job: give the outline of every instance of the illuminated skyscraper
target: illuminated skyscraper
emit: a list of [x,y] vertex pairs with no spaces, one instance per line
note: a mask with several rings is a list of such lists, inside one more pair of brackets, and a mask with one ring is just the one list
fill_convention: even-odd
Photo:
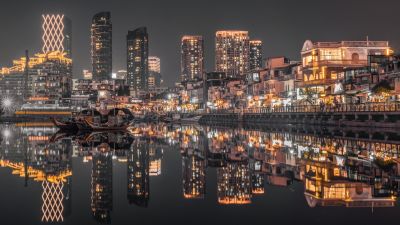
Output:
[[160,58],[156,56],[149,56],[148,62],[149,64],[149,75],[148,84],[149,88],[160,87],[162,82],[161,76],[161,72],[160,68],[161,68],[160,62]]
[[248,31],[217,31],[216,34],[215,59],[215,68],[217,72],[225,72],[228,77],[233,77],[242,75],[246,74],[249,70],[249,58],[250,52]]
[[56,14],[47,14],[42,16],[43,20],[42,25],[43,34],[42,38],[43,42],[43,46],[42,49],[43,53],[53,52],[54,51],[65,52],[69,58],[71,58],[72,52],[72,24],[71,20],[64,15]]
[[198,79],[202,79],[203,74],[204,70],[204,42],[202,36],[194,36],[184,35],[181,40],[181,80],[184,81]]
[[147,90],[148,86],[148,75],[149,77],[148,68],[148,35],[146,27],[141,27],[133,31],[128,31],[127,40],[127,81],[129,86],[131,90],[131,94],[137,94],[137,92],[143,90]]
[[257,70],[262,68],[263,55],[262,54],[262,41],[260,40],[250,40],[250,70]]
[[149,199],[149,151],[147,142],[139,142],[134,143],[131,148],[128,152],[128,161],[127,165],[128,167],[127,172],[128,194],[127,194],[129,202],[142,207],[147,207]]
[[93,74],[93,79],[98,80],[104,80],[111,79],[112,69],[112,27],[111,16],[110,12],[100,12],[93,16],[91,28],[91,50]]

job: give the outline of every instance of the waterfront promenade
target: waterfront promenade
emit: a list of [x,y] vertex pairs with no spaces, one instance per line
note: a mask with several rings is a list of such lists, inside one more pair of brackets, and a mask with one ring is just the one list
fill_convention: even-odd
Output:
[[267,123],[305,124],[316,125],[335,126],[366,127],[400,128],[400,103],[375,103],[353,104],[338,104],[334,106],[316,105],[305,105],[257,108],[238,110],[215,110],[203,116],[201,122],[206,124],[215,123],[241,123],[250,124],[254,123],[259,124]]

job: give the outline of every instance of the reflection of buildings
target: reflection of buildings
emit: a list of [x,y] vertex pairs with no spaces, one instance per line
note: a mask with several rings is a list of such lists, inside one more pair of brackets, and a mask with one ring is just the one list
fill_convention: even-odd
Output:
[[43,221],[61,222],[68,214],[71,201],[70,190],[72,173],[70,159],[71,140],[77,143],[76,156],[84,156],[84,162],[93,159],[91,195],[93,216],[101,222],[110,222],[110,213],[113,207],[112,192],[112,157],[118,158],[118,162],[127,163],[127,176],[128,184],[127,195],[129,202],[141,206],[147,206],[149,199],[149,176],[161,176],[162,145],[179,146],[182,154],[182,189],[184,198],[205,198],[206,166],[217,167],[217,195],[219,204],[250,204],[253,196],[262,195],[269,186],[263,186],[266,181],[269,185],[286,186],[296,181],[304,183],[306,200],[311,207],[318,206],[376,207],[394,206],[399,190],[399,163],[400,141],[393,140],[372,139],[374,135],[362,135],[357,138],[345,138],[343,134],[330,136],[320,136],[312,134],[292,133],[280,131],[276,128],[271,131],[255,131],[205,128],[197,126],[167,127],[157,127],[139,126],[134,135],[108,132],[87,134],[81,136],[65,137],[58,132],[56,141],[51,136],[57,130],[42,123],[42,127],[18,127],[11,125],[0,125],[2,139],[0,149],[0,166],[12,169],[12,173],[25,179],[41,182],[43,187],[42,204]]
[[235,162],[228,162],[226,167],[218,168],[217,172],[218,192],[218,203],[223,204],[247,204],[251,203],[252,192],[251,187],[250,173],[249,166],[247,161],[237,161]]
[[162,163],[163,149],[155,147],[156,146],[149,146],[149,158],[150,162],[149,169],[149,175],[152,176],[157,176],[161,175],[162,169]]
[[253,173],[251,176],[252,190],[252,194],[264,194],[265,190],[264,183],[265,177],[264,173]]
[[305,197],[310,207],[314,207],[318,205],[323,206],[338,206],[342,205],[348,207],[390,207],[395,205],[396,199],[391,192],[385,192],[384,187],[387,185],[383,185],[379,181],[375,184],[371,183],[360,174],[361,180],[352,180],[349,176],[347,169],[329,162],[315,162],[307,161],[305,167]]
[[92,159],[92,174],[91,201],[91,205],[93,217],[98,221],[103,222],[111,222],[112,200],[112,165],[113,167],[112,158],[112,154],[108,145],[106,144],[102,144],[97,147],[97,151],[93,152]]
[[149,153],[148,144],[140,141],[136,141],[132,146],[127,155],[128,159],[127,163],[128,169],[127,173],[128,185],[128,197],[129,203],[137,205],[143,207],[147,207],[149,199]]
[[57,131],[49,127],[20,127],[7,125],[6,127],[2,127],[3,133],[3,142],[1,143],[0,162],[0,167],[7,167],[12,169],[12,174],[25,178],[25,186],[28,186],[28,181],[31,179],[42,184],[42,204],[41,209],[43,222],[62,222],[66,216],[69,216],[71,212],[71,178],[72,174],[71,151],[71,144],[70,139],[49,143],[49,137]]
[[182,153],[182,157],[183,189],[183,193],[184,197],[189,199],[196,198],[204,198],[205,192],[206,170],[206,160],[203,152],[198,150],[188,149]]

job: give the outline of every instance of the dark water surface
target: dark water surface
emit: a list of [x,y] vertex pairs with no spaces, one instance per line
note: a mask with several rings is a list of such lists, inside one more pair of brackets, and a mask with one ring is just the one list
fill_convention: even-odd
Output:
[[64,134],[44,123],[27,126],[19,124],[1,124],[0,166],[0,208],[1,224],[20,225],[53,223],[62,224],[98,224],[102,223],[121,224],[351,224],[371,224],[398,223],[400,215],[397,196],[399,192],[400,172],[400,139],[398,133],[377,131],[316,130],[275,128],[256,129],[252,128],[217,128],[194,126],[139,125],[127,133]]

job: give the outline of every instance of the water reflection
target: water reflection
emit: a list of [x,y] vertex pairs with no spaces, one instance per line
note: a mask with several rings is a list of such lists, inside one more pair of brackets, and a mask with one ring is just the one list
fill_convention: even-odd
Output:
[[[196,126],[170,126],[141,124],[124,133],[80,133],[74,134],[60,133],[49,124],[1,124],[2,135],[0,157],[0,167],[10,168],[10,172],[24,180],[26,187],[32,182],[40,182],[42,187],[42,205],[41,209],[43,222],[61,222],[71,214],[72,188],[72,177],[74,173],[80,173],[72,168],[72,157],[91,164],[90,206],[93,218],[99,223],[110,223],[113,209],[113,162],[126,163],[126,195],[128,203],[140,207],[148,207],[151,201],[150,194],[150,183],[151,177],[163,175],[162,165],[165,146],[180,151],[181,161],[182,174],[175,174],[176,179],[181,179],[182,198],[200,201],[205,198],[207,186],[215,186],[217,191],[215,202],[220,205],[232,204],[236,205],[251,204],[255,196],[268,193],[268,185],[283,187],[291,186],[295,182],[302,182],[304,186],[305,203],[310,207],[323,206],[367,207],[391,207],[395,205],[399,189],[400,159],[399,161],[400,142],[395,133],[383,134],[361,135],[339,130],[323,131],[311,134],[306,132],[281,129],[263,130],[215,128]],[[216,168],[216,183],[206,183],[208,168]]]

